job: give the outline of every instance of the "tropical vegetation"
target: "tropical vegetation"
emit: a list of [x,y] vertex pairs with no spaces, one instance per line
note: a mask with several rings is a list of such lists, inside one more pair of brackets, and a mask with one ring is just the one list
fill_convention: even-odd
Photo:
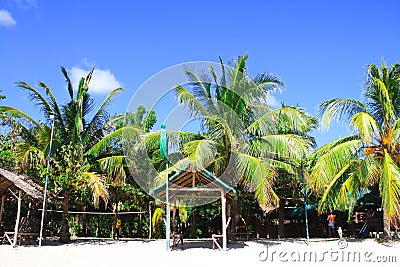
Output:
[[350,216],[358,197],[371,190],[378,190],[381,197],[384,223],[384,233],[390,237],[390,226],[399,227],[400,217],[400,145],[399,141],[400,133],[400,63],[389,66],[382,63],[381,68],[373,64],[368,65],[368,72],[363,94],[364,101],[348,99],[333,99],[323,102],[319,107],[319,113],[324,127],[328,127],[332,121],[346,121],[353,134],[330,143],[318,149],[314,154],[315,163],[312,167],[309,181],[309,185],[312,190],[321,196],[319,211],[336,210],[349,210]]
[[[200,122],[199,132],[168,131],[169,143],[175,148],[169,153],[170,173],[189,165],[194,170],[207,169],[239,192],[239,199],[229,203],[233,218],[231,228],[240,223],[240,215],[244,213],[247,221],[263,220],[278,211],[278,218],[274,219],[279,227],[279,238],[284,236],[285,207],[289,202],[303,208],[304,186],[302,176],[306,178],[308,196],[317,203],[319,214],[332,210],[348,212],[350,218],[359,199],[371,191],[380,195],[386,236],[390,236],[390,227],[399,228],[400,221],[400,63],[388,66],[383,63],[380,67],[369,64],[362,101],[336,98],[320,103],[316,118],[301,107],[288,105],[270,106],[271,94],[284,91],[285,83],[275,73],[262,73],[249,78],[247,68],[247,54],[227,66],[220,57],[220,64],[201,71],[185,70],[189,83],[175,86],[174,93],[179,104],[183,104],[192,117]],[[60,68],[66,83],[67,102],[60,105],[51,88],[43,82],[38,83],[37,88],[21,81],[16,83],[18,89],[27,93],[30,101],[38,108],[42,117],[8,106],[0,106],[0,118],[2,129],[0,136],[0,167],[30,176],[38,183],[43,185],[46,177],[50,178],[49,189],[58,199],[58,203],[52,204],[55,209],[62,209],[62,218],[49,214],[49,220],[59,220],[59,233],[61,242],[69,242],[71,230],[76,235],[115,236],[117,223],[122,217],[122,236],[145,236],[150,227],[154,227],[152,237],[164,237],[164,227],[165,205],[145,192],[165,182],[166,160],[160,156],[160,131],[152,130],[157,120],[156,112],[140,106],[132,113],[110,115],[107,108],[123,89],[118,88],[109,93],[97,108],[89,90],[94,68],[80,80],[78,87],[74,88],[67,70]],[[216,220],[221,214],[220,205],[213,203],[198,207],[186,207],[184,202],[179,202],[176,207],[181,221],[190,225],[192,237],[208,236],[207,227],[219,225]],[[351,134],[317,149],[312,133],[317,127],[317,116],[321,119],[321,126],[328,129],[332,122],[348,123]],[[111,215],[87,216],[86,212],[101,208],[111,211]],[[68,215],[71,209],[84,212],[81,217]],[[137,214],[121,216],[122,211],[144,211]],[[0,100],[6,98],[0,92]],[[247,229],[252,229],[253,225],[246,225]]]

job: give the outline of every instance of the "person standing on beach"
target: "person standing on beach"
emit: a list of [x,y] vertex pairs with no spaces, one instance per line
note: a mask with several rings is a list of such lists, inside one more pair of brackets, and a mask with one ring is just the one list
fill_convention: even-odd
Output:
[[116,239],[119,240],[121,225],[121,220],[119,219],[118,218],[115,222],[113,237],[114,240],[116,235]]
[[327,218],[328,224],[328,230],[329,236],[330,238],[334,236],[335,234],[335,221],[336,215],[331,212],[330,213]]

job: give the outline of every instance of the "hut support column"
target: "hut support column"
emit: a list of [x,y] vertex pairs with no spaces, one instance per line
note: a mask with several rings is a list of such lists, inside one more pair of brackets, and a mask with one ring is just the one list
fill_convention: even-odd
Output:
[[151,204],[149,201],[149,238],[147,239],[151,239],[152,235],[152,213]]
[[227,238],[226,215],[226,198],[225,193],[222,189],[221,192],[221,197],[222,215],[222,226],[223,244],[223,250],[226,251],[227,249]]
[[20,218],[21,211],[22,195],[22,190],[19,190],[18,199],[18,204],[17,215],[15,227],[14,233],[13,246],[14,247],[16,247],[18,237],[18,233]]
[[0,223],[2,220],[4,211],[4,207],[6,195],[4,195],[6,194],[2,195],[1,203],[0,212]]
[[174,198],[173,201],[173,211],[172,224],[173,234],[176,234],[176,226],[175,222],[176,216],[176,198]]

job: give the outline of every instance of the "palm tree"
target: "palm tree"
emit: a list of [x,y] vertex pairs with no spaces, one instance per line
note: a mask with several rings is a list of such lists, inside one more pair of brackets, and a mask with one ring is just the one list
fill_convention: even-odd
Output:
[[356,198],[377,184],[382,201],[382,205],[385,235],[390,236],[390,225],[398,227],[400,216],[400,171],[399,167],[400,159],[400,63],[389,66],[382,63],[381,69],[373,64],[369,64],[367,78],[363,92],[364,102],[350,99],[334,99],[323,102],[319,107],[319,112],[324,127],[329,127],[331,121],[340,120],[348,120],[350,127],[354,134],[340,139],[326,145],[317,150],[314,155],[315,164],[312,168],[309,185],[312,190],[322,196],[319,205],[319,211],[325,211],[330,209],[349,210],[349,216],[351,215]]
[[102,177],[92,170],[91,162],[99,156],[106,142],[121,134],[122,130],[106,132],[111,121],[106,110],[114,96],[124,89],[118,88],[111,92],[95,112],[92,118],[88,120],[88,116],[95,106],[88,92],[94,68],[89,73],[86,77],[82,77],[74,97],[74,91],[66,69],[61,68],[67,83],[67,88],[70,99],[64,106],[58,104],[52,90],[45,84],[41,82],[37,85],[45,90],[46,96],[42,95],[38,90],[24,82],[17,82],[17,86],[29,93],[30,100],[35,102],[40,108],[44,115],[45,122],[39,123],[20,110],[10,107],[0,107],[3,112],[7,112],[10,116],[23,118],[26,122],[20,124],[29,137],[23,139],[18,147],[20,158],[24,163],[34,158],[44,165],[43,156],[48,154],[50,135],[50,114],[54,114],[55,125],[53,147],[51,173],[55,191],[63,196],[63,221],[60,233],[60,241],[69,242],[68,211],[70,195],[76,190],[86,186],[91,188],[95,207],[99,207],[99,198],[103,199],[106,204],[108,200],[108,192],[103,184]]
[[247,56],[240,57],[234,67],[227,70],[221,59],[221,77],[219,78],[214,69],[210,66],[210,77],[201,78],[194,72],[186,71],[191,81],[188,89],[181,86],[176,87],[176,95],[179,101],[187,106],[192,114],[202,119],[202,126],[205,131],[205,138],[189,142],[184,145],[184,153],[193,164],[198,167],[207,166],[222,179],[231,185],[238,181],[247,189],[254,192],[261,207],[264,211],[270,211],[279,205],[279,198],[274,189],[274,184],[278,181],[279,171],[295,174],[303,156],[308,154],[310,149],[314,144],[313,139],[305,134],[315,126],[315,121],[300,108],[282,105],[279,109],[272,109],[267,103],[270,94],[281,90],[285,84],[274,74],[266,73],[259,75],[253,79],[246,77],[246,64]]

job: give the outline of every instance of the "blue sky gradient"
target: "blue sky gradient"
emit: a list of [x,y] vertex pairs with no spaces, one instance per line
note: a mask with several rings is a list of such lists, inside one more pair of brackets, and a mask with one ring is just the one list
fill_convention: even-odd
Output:
[[[292,105],[298,104],[314,115],[316,106],[323,101],[336,97],[341,98],[345,97],[359,99],[366,75],[366,67],[368,63],[380,64],[383,58],[388,65],[399,61],[400,31],[398,25],[400,2],[363,0],[345,1],[190,1],[136,1],[122,0],[114,1],[84,0],[55,1],[47,0],[0,0],[0,88],[7,97],[1,104],[15,106],[31,114],[38,111],[28,101],[26,94],[14,86],[15,81],[25,81],[32,85],[42,80],[52,88],[60,102],[68,100],[60,65],[78,74],[80,70],[88,70],[95,64],[104,84],[119,85],[126,89],[111,108],[112,112],[123,113],[136,89],[150,76],[167,67],[189,61],[217,61],[219,55],[227,62],[245,53],[249,54],[248,69],[250,76],[266,71],[277,73],[288,85],[282,94],[276,95],[277,101]],[[345,127],[339,125],[323,135],[315,133],[319,146],[346,133]],[[103,87],[92,94],[99,105],[106,95]]]

